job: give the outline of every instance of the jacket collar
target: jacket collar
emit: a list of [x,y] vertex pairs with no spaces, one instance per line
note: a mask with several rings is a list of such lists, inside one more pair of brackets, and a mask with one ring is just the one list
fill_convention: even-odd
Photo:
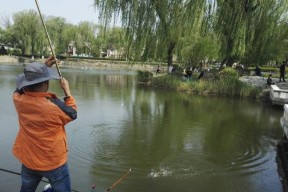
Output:
[[40,97],[53,98],[57,98],[57,96],[55,94],[47,92],[34,92],[24,91],[24,94],[29,96],[36,97]]

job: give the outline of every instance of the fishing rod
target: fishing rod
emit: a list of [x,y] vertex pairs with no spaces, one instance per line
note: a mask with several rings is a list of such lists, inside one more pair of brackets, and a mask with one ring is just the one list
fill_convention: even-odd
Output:
[[[132,171],[131,167],[128,171],[129,172],[127,172],[120,178],[116,181],[108,188],[107,188],[106,192],[110,191],[124,179],[132,172]],[[92,185],[91,190],[91,192],[93,192],[95,188],[95,185]]]
[[[123,176],[116,181],[108,188],[107,188],[106,192],[110,191],[123,180],[132,172],[132,171],[131,167]],[[9,170],[1,168],[0,167],[0,171],[1,171],[17,175],[21,176],[21,173],[16,172]],[[41,179],[42,182],[50,184],[48,183],[50,182],[42,179]],[[95,187],[95,185],[92,185],[92,189],[91,192],[94,191]],[[79,192],[79,191],[72,189],[72,192]]]
[[110,191],[124,179],[132,172],[132,171],[131,167],[128,171],[129,172],[127,172],[119,179],[110,186],[106,191],[106,192]]
[[[55,60],[56,58],[56,56],[53,48],[52,45],[47,29],[42,16],[39,5],[37,0],[35,0],[35,2],[37,6],[38,11],[43,25],[47,38],[49,43],[52,54],[54,58]],[[56,66],[59,76],[62,77],[57,61],[56,59]]]

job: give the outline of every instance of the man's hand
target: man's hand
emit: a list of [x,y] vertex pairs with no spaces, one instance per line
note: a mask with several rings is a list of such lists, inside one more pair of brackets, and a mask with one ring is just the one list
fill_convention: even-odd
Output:
[[60,80],[60,82],[61,86],[64,91],[66,97],[69,96],[71,96],[70,90],[69,83],[66,79],[62,77]]
[[56,61],[58,65],[60,62],[57,58],[55,60],[54,56],[50,56],[45,62],[46,66],[48,67],[52,67],[54,63],[55,65]]

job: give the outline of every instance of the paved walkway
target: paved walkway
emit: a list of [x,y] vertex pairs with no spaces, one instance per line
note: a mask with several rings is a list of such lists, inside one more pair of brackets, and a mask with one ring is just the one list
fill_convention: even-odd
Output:
[[[238,79],[243,82],[251,85],[260,87],[264,88],[268,87],[267,86],[266,82],[267,78],[258,76],[243,76]],[[272,80],[275,84],[276,85],[281,89],[287,89],[288,91],[288,78],[286,82],[279,82],[279,79],[277,78],[272,78]]]

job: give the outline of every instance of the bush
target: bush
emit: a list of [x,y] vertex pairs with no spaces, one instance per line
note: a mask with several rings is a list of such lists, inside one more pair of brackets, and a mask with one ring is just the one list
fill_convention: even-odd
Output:
[[180,85],[184,82],[182,82],[181,78],[178,77],[173,75],[164,75],[162,76],[156,77],[152,79],[151,84],[153,87],[157,87],[165,89],[174,90],[180,90]]
[[150,82],[153,76],[154,75],[150,72],[146,71],[137,71],[138,76],[136,77],[138,77],[138,81],[140,82],[144,82],[145,83]]
[[218,73],[218,75],[217,75],[220,80],[231,80],[238,79],[239,77],[238,73],[235,69],[228,67],[226,68],[225,68]]
[[249,85],[243,84],[243,85],[240,92],[240,96],[241,98],[245,98],[258,99],[260,97],[261,93],[261,88],[259,87],[257,87]]
[[197,78],[193,78],[189,81],[182,81],[180,77],[172,75],[166,75],[153,78],[151,82],[152,86],[170,90],[182,91],[196,94],[207,95],[213,95],[229,97],[248,98],[256,99],[260,98],[262,89],[254,86],[248,85],[240,81],[238,73],[235,69],[229,68],[225,68],[217,74],[217,79],[198,80]]

